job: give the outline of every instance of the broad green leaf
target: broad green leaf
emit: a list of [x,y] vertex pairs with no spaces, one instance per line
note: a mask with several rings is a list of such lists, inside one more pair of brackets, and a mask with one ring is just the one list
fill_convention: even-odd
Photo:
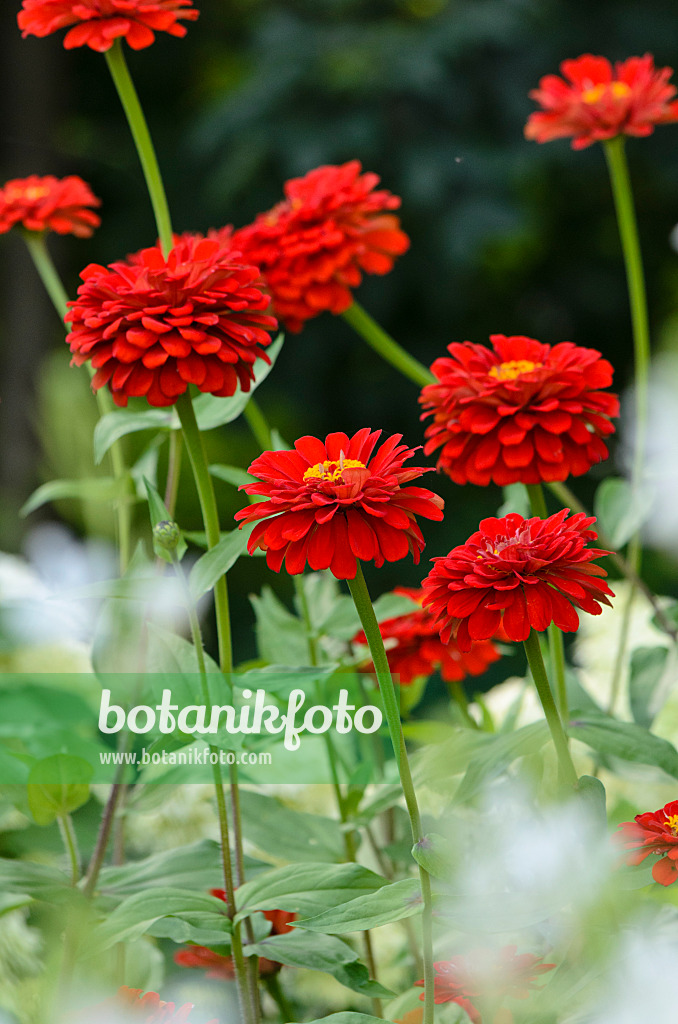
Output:
[[99,465],[106,453],[114,443],[129,434],[146,430],[168,430],[172,429],[174,415],[172,411],[157,409],[149,409],[141,412],[131,412],[124,410],[118,410],[105,414],[98,422],[95,428],[93,442],[95,462]]
[[435,833],[429,833],[412,847],[412,857],[430,874],[439,879],[449,881],[455,865],[450,849],[450,841],[443,836]]
[[642,524],[652,504],[652,495],[648,492],[638,492],[629,482],[622,478],[608,477],[597,488],[594,501],[594,511],[602,532],[606,534],[615,549],[622,547],[633,535]]
[[155,854],[140,861],[133,861],[118,867],[105,867],[100,873],[99,888],[103,894],[113,893],[124,896],[158,887],[190,888],[207,891],[223,882],[223,870],[219,843],[206,839],[187,846]]
[[215,464],[209,466],[209,471],[212,476],[238,487],[245,484],[254,482],[256,478],[240,467],[229,465]]
[[209,592],[220,578],[228,572],[238,558],[247,553],[247,543],[255,525],[251,523],[223,535],[217,544],[200,557],[191,570],[189,578],[189,587],[192,599],[195,603],[205,594]]
[[606,795],[605,788],[601,780],[593,776],[584,775],[579,778],[577,786],[577,794],[581,803],[587,808],[593,820],[604,835],[607,828]]
[[[187,675],[195,678],[200,671],[195,646],[189,641],[150,622],[148,626],[149,637],[145,668],[148,673],[163,675]],[[205,652],[204,657],[208,675],[221,675],[219,667],[213,659]],[[173,681],[169,678],[168,683]]]
[[70,879],[66,874],[50,865],[46,865],[23,860],[13,860],[0,858],[0,890],[4,893],[26,894],[36,899],[49,901],[60,898],[68,898],[73,892]]
[[133,940],[146,933],[155,922],[164,917],[176,917],[191,927],[204,931],[208,929],[227,941],[231,930],[224,902],[215,897],[187,889],[168,887],[160,887],[148,892],[138,892],[124,899],[95,930],[91,938],[92,947],[98,951],[104,950],[119,942]]
[[28,778],[28,802],[31,813],[37,824],[43,826],[49,825],[58,818],[69,814],[86,803],[89,798],[89,784],[93,775],[93,767],[84,759],[65,754],[57,754],[36,762],[31,768]]
[[201,431],[210,430],[233,421],[242,413],[256,389],[266,378],[273,368],[280,352],[284,341],[284,335],[280,333],[266,350],[268,360],[261,358],[257,359],[253,365],[254,379],[251,383],[249,392],[245,392],[239,389],[232,397],[222,398],[208,394],[202,394],[193,402],[197,421]]
[[611,755],[633,762],[651,765],[660,768],[673,777],[678,778],[678,751],[669,741],[654,735],[635,723],[621,722],[603,714],[594,715],[590,713],[580,716],[575,712],[576,718],[570,722],[567,730],[571,738],[580,740],[599,753]]
[[309,862],[287,866],[264,873],[239,887],[236,894],[239,912],[236,919],[240,919],[255,910],[280,909],[313,917],[330,908],[359,896],[376,891],[386,884],[386,879],[355,863],[335,864]]
[[316,862],[325,861],[329,863],[341,861],[345,854],[340,825],[336,820],[319,815],[309,814],[289,808],[275,798],[248,790],[241,801],[241,811],[244,829],[248,841],[264,853],[273,857],[278,861],[288,861],[296,864],[306,861]]
[[20,516],[24,517],[49,502],[66,499],[75,499],[109,504],[130,496],[131,492],[129,477],[118,479],[106,476],[70,480],[53,480],[42,485],[36,489],[20,510]]
[[473,757],[455,794],[455,802],[460,803],[476,795],[490,781],[505,771],[513,761],[520,757],[535,753],[540,750],[549,737],[548,727],[544,720],[523,727],[511,733],[485,734],[487,740],[483,748]]
[[413,916],[421,912],[422,906],[419,883],[417,879],[410,878],[383,885],[377,891],[365,894],[336,905],[318,915],[298,921],[297,925],[308,930],[328,934],[342,934],[369,929]]
[[289,611],[269,587],[265,585],[259,595],[251,595],[250,599],[255,613],[257,645],[260,657],[268,663],[292,665],[309,665],[308,643],[304,623]]
[[529,518],[532,514],[528,491],[525,485],[518,483],[507,485],[502,488],[503,497],[503,501],[497,512],[497,517],[503,517],[511,513],[518,513],[525,518]]
[[338,664],[332,663],[315,667],[306,666],[268,665],[262,668],[254,668],[234,677],[234,685],[241,689],[250,689],[255,692],[259,688],[281,699],[286,699],[293,689],[301,689],[310,694],[314,694],[316,685],[322,685],[336,672]]
[[272,935],[246,947],[247,954],[262,956],[289,966],[332,973],[336,966],[359,960],[358,954],[344,942],[332,936],[317,936],[302,932],[296,929],[283,935]]
[[[352,598],[345,595],[339,595],[324,621],[318,624],[319,631],[343,640],[351,640],[361,629],[361,623]],[[374,610],[378,623],[397,616],[408,614],[420,607],[408,597],[393,593],[387,593],[382,595],[373,602]]]
[[666,672],[669,656],[669,649],[663,645],[654,647],[639,647],[633,650],[631,657],[629,688],[630,707],[635,722],[648,730],[660,708],[656,701],[655,696]]
[[[172,523],[173,519],[156,488],[145,476],[143,480],[146,492],[152,529],[162,523]],[[165,561],[171,564],[173,560],[172,554],[161,544],[157,541],[154,535],[153,540],[153,548],[156,555]],[[187,549],[187,544],[180,534],[176,550],[176,557],[180,562]]]

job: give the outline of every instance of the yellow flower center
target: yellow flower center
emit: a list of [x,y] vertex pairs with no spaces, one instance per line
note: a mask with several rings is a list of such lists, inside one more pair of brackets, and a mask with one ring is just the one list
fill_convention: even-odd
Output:
[[49,195],[50,189],[45,186],[34,186],[36,185],[23,188],[15,186],[8,188],[5,193],[6,199],[9,201],[25,200],[29,202],[34,202],[44,198]]
[[666,823],[673,834],[673,835],[678,837],[678,814],[667,817]]
[[631,88],[627,83],[620,81],[616,81],[609,83],[600,83],[586,90],[582,94],[582,98],[585,103],[590,104],[598,103],[602,99],[609,96],[615,99],[626,99],[631,93]]
[[363,463],[357,460],[344,458],[342,452],[338,461],[326,460],[311,467],[305,471],[303,478],[304,482],[314,480],[332,483],[343,483],[343,472],[347,469],[365,469],[366,467]]
[[537,363],[527,360],[512,360],[493,366],[489,371],[489,376],[501,381],[512,380],[523,374],[531,372],[543,365],[541,363]]

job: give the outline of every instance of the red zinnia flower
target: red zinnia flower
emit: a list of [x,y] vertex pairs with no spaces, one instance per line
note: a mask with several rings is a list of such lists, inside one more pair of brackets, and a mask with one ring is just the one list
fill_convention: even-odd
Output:
[[582,149],[598,141],[610,139],[618,135],[645,136],[652,134],[655,124],[678,121],[678,101],[673,100],[677,90],[669,81],[673,68],[656,69],[652,55],[630,58],[613,66],[606,58],[586,54],[576,59],[564,61],[559,67],[564,77],[549,74],[540,80],[539,88],[530,92],[530,97],[540,104],[542,110],[531,114],[524,129],[526,138],[542,143],[558,138],[573,137],[572,149]]
[[668,803],[662,808],[654,812],[647,812],[637,815],[633,822],[624,822],[618,826],[621,831],[614,834],[613,838],[631,852],[627,855],[626,862],[631,865],[640,864],[649,854],[656,854],[661,858],[652,866],[652,875],[655,881],[665,886],[671,885],[678,876],[678,799]]
[[437,465],[457,484],[472,483],[484,486],[492,482],[502,486],[517,482],[528,484],[566,479],[570,475],[581,475],[609,455],[603,439],[615,430],[609,418],[618,415],[620,405],[616,396],[599,390],[612,384],[613,367],[596,351],[565,342],[552,347],[525,336],[491,335],[492,349],[467,342],[449,345],[450,356],[437,359],[430,368],[439,381],[424,387],[419,400],[427,411],[421,417],[434,416],[426,431],[426,455],[441,447]]
[[73,234],[78,237],[90,237],[100,222],[99,216],[87,207],[98,207],[102,203],[93,193],[87,183],[77,176],[71,176],[61,179],[51,176],[32,175],[26,178],[9,180],[0,190],[0,233],[6,233],[18,224],[31,231],[41,232],[49,229],[61,234]]
[[524,642],[532,628],[543,632],[552,621],[564,632],[576,631],[580,622],[574,606],[592,614],[600,614],[602,604],[611,605],[607,595],[615,596],[600,577],[606,576],[606,571],[591,561],[610,552],[585,547],[588,540],[596,540],[597,534],[589,529],[595,518],[579,513],[566,520],[569,510],[565,509],[543,520],[537,517],[526,519],[514,512],[502,518],[486,518],[465,544],[456,547],[446,556],[433,559],[434,567],[423,582],[425,606],[429,607],[440,628],[443,643],[454,634],[462,652],[470,650],[471,642],[495,636],[501,622],[508,639]]
[[409,248],[409,239],[401,229],[398,217],[389,212],[400,207],[401,199],[385,190],[374,190],[380,178],[374,173],[361,174],[361,162],[354,160],[340,166],[322,166],[299,178],[288,181],[284,189],[286,198],[269,212],[259,215],[253,224],[234,232],[234,245],[261,269],[272,296],[275,313],[291,332],[299,332],[305,321],[327,310],[337,315],[352,305],[352,289],[361,283],[362,273],[385,274],[391,270],[395,259]]
[[[482,1024],[482,1015],[472,1001],[480,997],[495,1002],[508,996],[517,999],[527,999],[531,990],[541,987],[535,984],[535,979],[555,968],[556,964],[543,964],[543,958],[532,954],[516,955],[516,945],[508,945],[499,950],[489,949],[475,949],[468,954],[455,957],[451,961],[435,963],[434,1000],[436,1004],[455,1002],[467,1012],[474,1024]],[[424,981],[416,981],[416,986],[423,986]],[[424,993],[419,998],[424,999]]]
[[262,518],[247,541],[250,554],[261,547],[272,570],[279,572],[283,561],[289,574],[302,574],[307,560],[312,570],[330,569],[338,579],[354,579],[358,560],[373,560],[378,568],[386,561],[397,561],[411,552],[416,563],[425,544],[415,518],[417,514],[433,520],[442,520],[443,500],[425,488],[403,486],[429,470],[419,467],[403,468],[403,463],[417,451],[398,444],[402,435],[392,435],[371,455],[382,432],[363,428],[350,438],[344,433],[330,433],[324,442],[309,435],[298,440],[293,451],[264,452],[248,469],[259,480],[241,487],[249,494],[259,494],[268,498],[239,511],[234,518],[248,523]]
[[[190,1024],[189,1015],[195,1004],[187,1003],[177,1008],[174,1003],[162,1001],[156,992],[150,992],[143,994],[141,989],[132,989],[124,985],[118,991],[116,995],[97,1005],[79,1012],[75,1016],[79,1024],[120,1024],[137,1021],[141,1024]],[[218,1024],[217,1018],[213,1018],[208,1024]]]
[[[445,645],[440,639],[438,626],[433,615],[421,605],[424,594],[423,589],[399,587],[393,592],[412,599],[413,611],[380,622],[380,630],[385,646],[390,669],[402,685],[411,684],[417,677],[428,677],[439,668],[442,679],[448,682],[463,680],[467,676],[478,676],[485,672],[488,666],[500,658],[500,653],[491,641],[485,640],[473,644],[470,652],[463,653],[453,638]],[[362,644],[367,643],[364,631],[359,631],[352,642]],[[365,671],[374,672],[374,665],[370,662],[365,665]]]
[[86,45],[98,52],[108,51],[117,37],[124,37],[133,49],[138,50],[149,46],[155,41],[154,31],[164,31],[173,36],[182,37],[186,35],[186,27],[179,23],[178,19],[196,20],[199,12],[192,8],[192,0],[22,0],[22,9],[16,17],[24,38],[30,35],[45,37],[64,27],[73,26],[64,38],[64,46],[68,49]]
[[276,327],[276,319],[261,312],[270,301],[255,283],[259,278],[258,268],[245,264],[240,254],[216,240],[187,236],[177,239],[166,260],[158,244],[107,267],[91,264],[80,274],[83,282],[65,320],[73,322],[68,339],[76,366],[90,360],[97,371],[91,383],[96,390],[107,383],[117,405],[125,406],[129,396],[143,396],[154,406],[171,406],[192,382],[202,391],[223,397],[233,395],[238,387],[248,392],[253,374],[252,366],[257,358],[267,358],[263,348],[271,341],[268,331]]
[[[174,954],[174,961],[178,966],[206,969],[206,978],[217,978],[225,980],[233,980],[235,976],[233,957],[217,953],[203,946],[195,945]],[[291,923],[296,919],[297,914],[279,910],[263,911],[265,919],[272,923],[271,935],[281,935],[292,931]],[[277,962],[260,956],[259,961],[259,974],[263,976],[276,973],[282,966]],[[226,902],[226,892],[222,889],[212,889],[210,894]]]

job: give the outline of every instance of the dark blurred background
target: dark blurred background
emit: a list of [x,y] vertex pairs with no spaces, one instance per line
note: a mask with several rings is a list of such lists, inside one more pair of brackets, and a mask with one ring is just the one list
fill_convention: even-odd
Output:
[[[413,246],[388,277],[367,279],[356,297],[418,359],[428,364],[454,339],[486,343],[490,333],[524,333],[553,344],[566,339],[601,350],[615,365],[618,391],[630,382],[632,351],[624,272],[603,154],[599,145],[575,154],[566,140],[541,146],[523,140],[523,124],[534,106],[526,94],[564,59],[587,51],[617,59],[652,51],[659,66],[678,62],[676,1],[573,0],[195,0],[201,16],[182,41],[160,34],[151,49],[126,55],[156,143],[176,231],[244,224],[281,198],[283,181],[319,165],[357,158],[403,200],[401,218]],[[103,225],[89,241],[52,237],[49,244],[71,295],[87,262],[109,262],[156,240],[153,220],[136,154],[103,58],[87,49],[65,52],[59,35],[22,41],[16,26],[17,0],[5,1],[0,18],[1,180],[33,173],[80,174],[102,200]],[[91,474],[91,434],[95,413],[85,373],[71,368],[60,325],[36,277],[19,236],[0,238],[0,398],[1,550],[20,551],[29,523],[16,512],[34,488],[46,479]],[[257,394],[261,406],[285,439],[368,425],[402,433],[411,446],[422,443],[416,388],[384,363],[340,319],[324,315],[287,340],[275,370]],[[644,250],[655,347],[674,347],[678,330],[678,259],[668,240],[678,216],[678,127],[668,126],[628,145]],[[497,489],[460,488],[432,475],[426,481],[447,499],[446,523],[426,528],[427,558],[463,541],[483,516],[495,514],[502,497]],[[232,573],[242,657],[250,654],[247,592],[273,580],[261,560],[241,560]],[[240,421],[209,436],[211,461],[248,465],[258,449]],[[76,532],[113,534],[110,509],[63,502],[41,514],[64,519]],[[420,580],[427,570],[400,563],[369,575],[375,593]],[[676,565],[651,554],[646,563],[648,580],[659,592],[675,592]],[[200,528],[197,504],[188,472],[182,480],[178,517],[185,528]],[[243,501],[227,484],[218,484],[224,528]],[[586,503],[609,466],[602,466],[574,485]],[[137,439],[129,441],[130,458],[141,450]],[[138,530],[146,529],[145,511],[139,510]]]

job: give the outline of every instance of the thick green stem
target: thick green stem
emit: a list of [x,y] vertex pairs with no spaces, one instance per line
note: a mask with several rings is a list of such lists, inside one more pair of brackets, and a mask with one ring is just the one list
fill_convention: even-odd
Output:
[[22,234],[35,267],[58,315],[63,325],[64,318],[68,310],[68,297],[55,266],[48,251],[44,233],[25,230]]
[[125,113],[141,163],[152,205],[161,246],[166,257],[172,247],[172,229],[170,215],[163,183],[149,130],[133,83],[124,56],[121,40],[117,38],[112,47],[105,54],[108,66]]
[[539,634],[532,629],[524,644],[528,663],[552,738],[558,759],[559,771],[562,783],[569,788],[576,788],[578,779],[569,750],[567,738],[555,703],[545,668],[539,643]]
[[168,464],[164,502],[171,517],[175,514],[181,471],[182,441],[181,431],[172,430],[170,434]]
[[244,410],[243,414],[254,437],[264,452],[273,448],[273,443],[271,429],[263,413],[258,405],[253,398],[250,398]]
[[373,319],[355,300],[350,307],[342,315],[351,326],[384,360],[388,362],[401,373],[420,387],[435,382],[436,378],[428,369],[405,350],[373,320]]
[[[375,669],[409,818],[414,844],[420,843],[423,837],[420,815],[408,759],[395,690],[381,634],[361,567],[358,561],[355,579],[347,581],[367,640]],[[423,903],[422,926],[424,974],[424,1011],[423,1024],[432,1024],[434,1013],[434,984],[432,926],[432,897],[430,876],[422,866],[418,864]]]

